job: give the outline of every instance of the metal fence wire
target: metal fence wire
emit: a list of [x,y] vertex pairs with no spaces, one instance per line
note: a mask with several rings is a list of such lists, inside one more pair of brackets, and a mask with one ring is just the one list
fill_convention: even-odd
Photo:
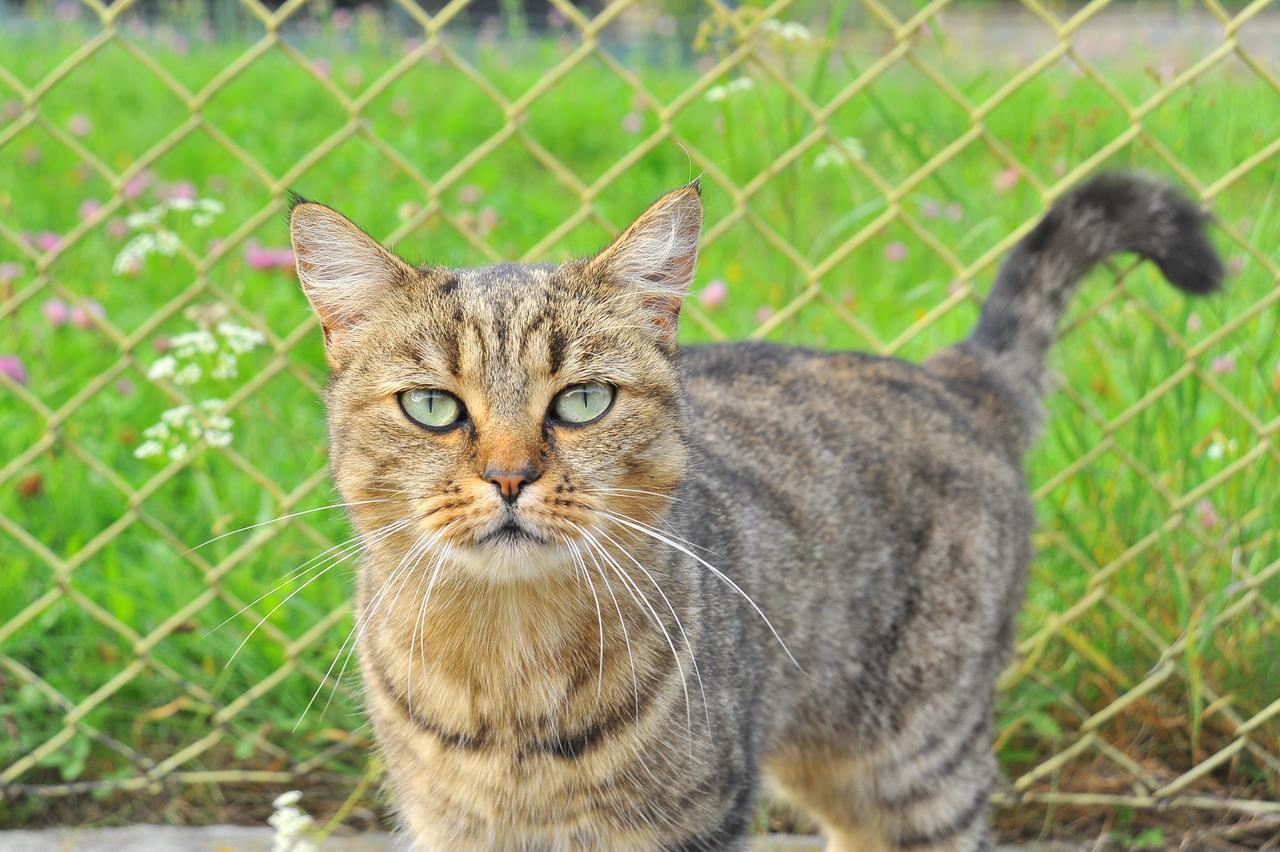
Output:
[[[329,709],[330,664],[350,626],[347,576],[333,575],[277,612],[280,571],[341,542],[348,533],[333,512],[316,397],[323,383],[315,325],[299,296],[275,312],[226,273],[260,234],[282,241],[287,192],[317,178],[345,145],[361,144],[415,201],[374,235],[406,245],[428,228],[447,230],[473,258],[506,255],[502,227],[462,209],[455,197],[475,168],[514,150],[560,202],[555,222],[517,247],[525,259],[551,258],[614,229],[661,188],[638,174],[660,155],[704,176],[709,208],[704,257],[748,241],[782,285],[731,315],[711,294],[691,299],[684,323],[693,339],[750,336],[855,346],[886,355],[921,355],[965,328],[999,259],[1064,188],[1119,156],[1173,177],[1213,210],[1234,194],[1258,201],[1245,217],[1219,216],[1212,235],[1234,264],[1223,309],[1185,304],[1140,263],[1117,263],[1091,285],[1064,333],[1061,383],[1031,475],[1043,529],[1015,658],[1001,684],[999,804],[1280,814],[1280,545],[1276,540],[1280,466],[1276,324],[1280,262],[1263,226],[1275,216],[1280,120],[1222,157],[1196,157],[1191,135],[1232,133],[1203,102],[1178,99],[1248,79],[1262,110],[1280,116],[1277,54],[1248,40],[1252,27],[1272,27],[1279,3],[1203,4],[1213,41],[1172,72],[1147,69],[1140,88],[1117,82],[1107,62],[1080,48],[1081,33],[1121,8],[1102,0],[1065,10],[1023,0],[1017,12],[1039,35],[1007,77],[972,89],[959,84],[961,56],[937,46],[937,27],[962,4],[863,1],[822,32],[785,28],[813,8],[785,0],[741,8],[716,0],[679,9],[680,82],[613,35],[628,16],[663,16],[672,5],[622,0],[588,8],[551,0],[558,51],[523,88],[498,79],[466,49],[476,30],[466,0],[425,9],[408,0],[387,4],[412,41],[365,81],[336,81],[291,34],[309,16],[343,13],[318,3],[238,1],[246,47],[197,84],[159,58],[131,23],[145,12],[129,1],[84,0],[78,11],[87,33],[75,49],[31,78],[0,50],[0,100],[16,104],[0,121],[0,161],[16,162],[35,133],[110,195],[51,243],[31,239],[41,203],[17,198],[0,207],[0,256],[20,271],[0,289],[0,355],[31,330],[46,299],[76,304],[90,291],[75,257],[101,243],[112,220],[147,209],[131,186],[192,145],[232,166],[261,192],[263,203],[237,209],[215,243],[180,240],[164,284],[137,290],[146,318],[132,324],[120,310],[85,315],[97,343],[56,389],[0,370],[4,431],[0,491],[0,792],[11,814],[39,802],[355,781],[372,745],[358,717],[359,687],[348,670]],[[124,380],[167,407],[198,402],[190,387],[154,370],[154,342],[208,303],[264,337],[263,356],[212,414],[249,424],[284,399],[300,400],[310,426],[299,436],[271,421],[280,444],[217,441],[148,466],[89,426]],[[428,62],[472,88],[498,118],[450,160],[408,149],[368,114],[399,83]],[[151,140],[106,155],[54,115],[68,82],[108,53],[152,94],[120,123],[154,109],[173,119]],[[1065,68],[1105,106],[1106,141],[1051,167],[998,129],[998,116]],[[336,108],[334,127],[298,146],[288,163],[253,153],[274,93],[263,90],[235,123],[216,117],[211,106],[270,62],[271,80],[299,79]],[[876,97],[890,120],[883,84],[905,74],[961,119],[944,143],[880,153],[836,126],[844,108]],[[589,169],[530,128],[530,114],[585,79],[624,93],[641,132],[604,128],[611,165]],[[744,77],[797,128],[753,175],[717,154],[685,124],[691,114],[728,100]],[[823,155],[872,199],[866,213],[813,251],[788,232],[771,199]],[[974,158],[1018,188],[1004,196],[987,183],[968,207],[991,211],[1017,198],[1018,222],[944,229],[948,206],[918,199]],[[910,301],[910,282],[892,285],[902,309],[886,323],[843,277],[850,261],[868,256],[885,269],[911,245],[940,287]],[[783,53],[788,38],[837,41],[854,31],[859,63],[832,65],[818,97]],[[1187,444],[1195,461],[1155,451],[1166,433],[1193,430],[1204,406],[1222,415]],[[1137,377],[1110,391],[1080,379],[1084,361]],[[200,548],[196,545],[235,526],[315,509]],[[1142,365],[1126,365],[1125,340],[1153,340]],[[1188,110],[1188,137],[1168,132],[1168,110]],[[736,294],[754,274],[748,268],[720,283]],[[296,731],[290,725],[317,690],[320,698]],[[302,444],[301,466],[283,461]],[[269,119],[286,133],[293,116]]]

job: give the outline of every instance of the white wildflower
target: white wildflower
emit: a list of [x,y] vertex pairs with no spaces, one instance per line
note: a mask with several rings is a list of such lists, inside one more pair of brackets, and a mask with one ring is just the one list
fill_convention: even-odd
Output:
[[234,353],[242,354],[266,343],[266,337],[260,331],[230,322],[222,322],[217,325],[217,330],[225,339],[227,344]]
[[203,436],[206,443],[213,447],[224,447],[229,445],[233,436],[229,431],[211,430],[206,430]]
[[143,434],[145,438],[161,441],[167,440],[171,433],[170,427],[168,423],[162,421],[151,426],[144,430]]
[[839,145],[830,144],[815,158],[814,168],[819,171],[834,167],[842,167],[847,165],[849,158],[859,161],[866,160],[866,149],[858,138],[847,137],[839,141]]
[[196,363],[187,363],[180,369],[176,373],[173,378],[173,382],[178,385],[192,385],[199,381],[202,375],[202,369],[200,365]]
[[1210,459],[1215,461],[1222,459],[1225,453],[1225,447],[1220,441],[1215,441],[1210,444],[1206,450],[1206,456]]
[[712,102],[722,101],[731,95],[750,90],[754,87],[754,82],[748,77],[739,77],[722,85],[713,87],[705,93],[705,99]]
[[197,205],[195,199],[176,197],[167,201],[167,207],[172,210],[176,210],[185,212],[195,210]]
[[760,30],[787,42],[798,43],[809,42],[812,38],[812,34],[809,28],[797,22],[789,21],[781,21],[770,19],[761,24]]
[[192,217],[192,224],[198,227],[206,227],[213,223],[213,218],[211,215],[204,213],[195,213]]
[[162,229],[156,232],[155,250],[167,256],[171,256],[175,254],[180,244],[177,234],[172,231]]
[[182,405],[164,411],[161,415],[161,422],[171,427],[176,428],[180,427],[186,422],[192,411],[191,405]]
[[298,790],[293,790],[282,794],[273,801],[273,808],[280,809],[295,805],[301,800],[303,793]]
[[135,458],[142,459],[148,458],[160,455],[163,451],[163,446],[159,440],[147,440],[141,444],[135,449],[134,454]]
[[227,352],[220,352],[217,358],[217,362],[210,372],[211,378],[222,380],[226,380],[234,378],[238,375],[237,364],[234,354]]
[[136,236],[127,243],[117,255],[113,264],[113,272],[117,275],[135,272],[140,269],[145,258],[154,250],[155,242],[154,236],[148,232]]
[[164,205],[159,205],[142,212],[130,214],[125,221],[127,226],[135,230],[139,230],[145,228],[152,228],[158,225],[165,210]]
[[168,451],[167,455],[172,460],[178,460],[186,456],[188,452],[188,446],[184,443],[178,443]]
[[314,852],[316,845],[306,838],[305,834],[313,825],[312,818],[296,806],[302,798],[300,791],[294,790],[281,795],[273,803],[275,811],[267,822],[276,829],[272,846],[273,852]]
[[224,205],[220,202],[214,199],[199,199],[198,206],[201,211],[207,214],[214,216],[221,214],[225,209]]
[[165,355],[152,364],[147,373],[147,378],[154,380],[172,378],[176,372],[178,360],[172,355]]
[[219,346],[217,340],[211,332],[205,329],[199,329],[173,337],[170,342],[176,356],[183,359],[192,357],[197,354],[212,354],[218,351]]

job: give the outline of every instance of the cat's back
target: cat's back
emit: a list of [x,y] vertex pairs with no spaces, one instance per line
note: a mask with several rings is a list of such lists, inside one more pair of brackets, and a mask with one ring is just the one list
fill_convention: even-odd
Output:
[[962,454],[969,462],[1018,468],[1019,454],[1014,432],[1020,425],[1011,416],[1016,402],[980,361],[970,359],[962,350],[950,349],[923,365],[857,352],[827,352],[760,342],[748,342],[689,347],[681,351],[684,385],[691,411],[693,445],[713,452],[765,459],[783,475],[790,471],[799,476],[848,469],[850,464],[866,467],[895,458],[924,460]]

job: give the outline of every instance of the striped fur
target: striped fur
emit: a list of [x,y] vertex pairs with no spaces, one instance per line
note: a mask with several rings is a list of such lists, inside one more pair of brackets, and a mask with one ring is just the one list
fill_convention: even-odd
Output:
[[[991,746],[993,692],[1021,605],[1033,518],[1020,465],[1038,418],[1044,356],[1071,287],[1088,268],[1115,251],[1139,251],[1190,293],[1211,290],[1222,274],[1194,207],[1166,187],[1138,177],[1104,177],[1069,193],[1010,255],[973,337],[920,365],[850,353],[822,353],[755,343],[679,349],[673,343],[679,302],[692,276],[702,212],[697,187],[663,197],[600,256],[557,266],[502,265],[466,270],[408,267],[328,208],[302,202],[291,219],[302,283],[324,323],[332,376],[327,393],[332,471],[366,545],[358,582],[358,648],[369,710],[408,838],[426,850],[742,850],[764,784],[817,817],[836,850],[969,850],[990,848],[986,803],[997,776]],[[395,400],[410,388],[444,389],[462,401],[468,416],[457,427],[433,433],[412,424]],[[572,427],[547,416],[557,392],[588,380],[617,388],[611,408],[594,423]],[[510,506],[485,474],[494,468],[523,471],[528,480]],[[517,520],[528,537],[490,541],[492,530]]]

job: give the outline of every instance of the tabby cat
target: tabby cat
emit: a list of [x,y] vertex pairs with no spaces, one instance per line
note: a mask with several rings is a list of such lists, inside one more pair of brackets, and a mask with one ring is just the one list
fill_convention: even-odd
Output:
[[1011,252],[971,337],[919,365],[861,354],[743,343],[684,348],[676,345],[678,313],[694,272],[703,212],[697,182],[662,196],[600,254],[555,265],[504,264],[468,269],[408,265],[331,208],[298,199],[289,218],[300,281],[322,324],[331,374],[327,395],[332,472],[365,548],[358,576],[358,649],[368,706],[402,821],[414,848],[426,850],[743,850],[762,784],[812,814],[836,850],[989,849],[988,800],[998,772],[992,755],[993,685],[1007,658],[1023,594],[1034,520],[1020,461],[1037,431],[1046,352],[1075,283],[1092,267],[1117,251],[1148,257],[1181,290],[1201,295],[1219,287],[1223,271],[1196,206],[1162,182],[1130,175],[1103,175],[1067,192]]

